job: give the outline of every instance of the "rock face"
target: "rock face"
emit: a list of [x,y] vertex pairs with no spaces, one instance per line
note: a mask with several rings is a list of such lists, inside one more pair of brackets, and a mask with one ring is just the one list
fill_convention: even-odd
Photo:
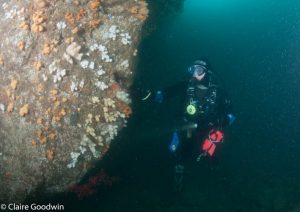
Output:
[[54,1],[38,0],[0,0],[0,129],[0,201],[22,201],[29,195],[34,195],[38,189],[48,193],[64,191],[68,186],[79,181],[84,174],[88,171],[93,163],[99,160],[104,156],[117,133],[126,125],[126,120],[131,114],[131,100],[128,94],[128,88],[131,84],[134,65],[134,59],[142,25],[148,14],[147,5],[144,1],[130,0],[58,0]]

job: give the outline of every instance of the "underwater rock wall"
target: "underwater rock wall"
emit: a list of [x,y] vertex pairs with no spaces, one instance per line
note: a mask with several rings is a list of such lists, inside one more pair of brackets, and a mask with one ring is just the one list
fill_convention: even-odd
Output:
[[23,201],[29,196],[35,195],[37,191],[48,193],[64,191],[68,186],[79,181],[84,174],[91,168],[93,164],[104,156],[114,138],[126,124],[126,120],[131,114],[131,101],[128,90],[132,82],[134,63],[142,26],[149,13],[145,1],[129,0],[58,0],[54,1],[38,0],[0,0],[0,154],[0,201]]

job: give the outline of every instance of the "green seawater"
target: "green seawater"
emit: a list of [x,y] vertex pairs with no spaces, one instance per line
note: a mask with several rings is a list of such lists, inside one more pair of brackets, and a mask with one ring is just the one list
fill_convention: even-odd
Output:
[[[300,157],[300,87],[300,2],[289,0],[185,0],[181,7],[170,15],[158,17],[157,28],[146,35],[139,48],[139,60],[135,83],[145,88],[158,89],[172,84],[183,78],[187,79],[186,68],[198,57],[206,58],[221,80],[232,101],[237,119],[233,126],[226,130],[225,140],[215,158],[202,161],[198,163],[189,158],[185,163],[184,188],[180,194],[173,193],[173,162],[168,149],[168,144],[171,138],[173,113],[177,104],[170,103],[164,108],[148,105],[135,101],[133,106],[135,112],[129,121],[128,126],[113,144],[109,153],[99,166],[104,167],[110,174],[120,177],[120,182],[111,187],[100,191],[98,195],[78,202],[73,196],[66,199],[67,208],[71,211],[103,211],[154,212],[243,211],[300,211],[300,171],[299,167]],[[158,0],[149,3],[154,5]]]

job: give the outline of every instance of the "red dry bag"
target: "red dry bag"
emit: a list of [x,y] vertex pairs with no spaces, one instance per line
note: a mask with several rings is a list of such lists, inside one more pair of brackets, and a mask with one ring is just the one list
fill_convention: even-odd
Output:
[[221,131],[212,129],[209,133],[208,138],[205,139],[202,144],[202,149],[203,151],[208,153],[211,157],[214,153],[216,148],[216,143],[220,143],[223,139],[223,133]]

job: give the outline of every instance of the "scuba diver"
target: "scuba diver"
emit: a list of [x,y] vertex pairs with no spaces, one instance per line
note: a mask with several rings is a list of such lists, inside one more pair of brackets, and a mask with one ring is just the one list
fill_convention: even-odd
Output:
[[209,68],[208,64],[203,60],[197,60],[187,69],[191,79],[179,82],[169,87],[157,91],[153,93],[149,91],[143,96],[142,101],[154,100],[155,102],[162,103],[167,102],[174,98],[179,97],[178,101],[181,105],[180,107],[181,114],[177,124],[175,124],[172,138],[169,147],[169,151],[174,155],[175,161],[174,169],[175,173],[175,191],[181,191],[183,178],[184,168],[182,161],[187,153],[186,149],[196,144],[197,154],[195,158],[198,162],[204,157],[208,156],[210,157],[214,156],[216,149],[224,140],[224,127],[230,125],[236,120],[231,110],[231,104],[214,73]]

